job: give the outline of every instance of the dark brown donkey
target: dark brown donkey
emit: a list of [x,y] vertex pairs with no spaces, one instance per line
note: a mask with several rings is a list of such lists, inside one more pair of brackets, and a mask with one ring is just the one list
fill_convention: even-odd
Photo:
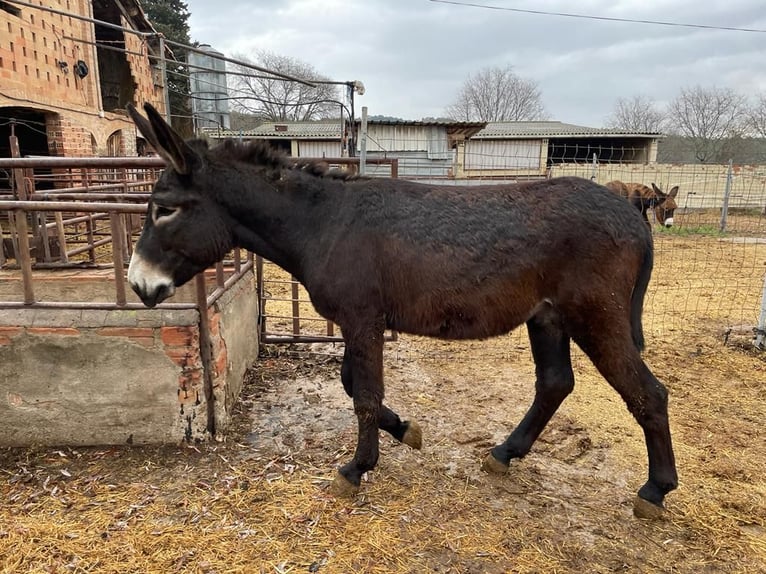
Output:
[[646,514],[662,507],[664,496],[678,485],[668,421],[666,390],[642,360],[642,307],[653,264],[652,235],[632,206],[603,187],[583,179],[569,177],[509,185],[466,187],[425,185],[398,179],[348,179],[305,160],[292,160],[263,144],[227,141],[211,149],[202,140],[185,141],[147,104],[148,121],[131,106],[127,109],[141,132],[168,163],[152,192],[147,219],[127,270],[130,284],[147,306],[154,306],[238,245],[281,265],[305,286],[318,313],[340,325],[345,342],[341,379],[358,419],[358,442],[353,459],[341,467],[331,487],[336,494],[348,495],[358,491],[362,474],[374,468],[379,457],[379,427],[413,448],[421,447],[420,426],[403,420],[384,404],[383,353],[384,329],[448,339],[486,338],[505,334],[525,322],[536,367],[536,396],[527,414],[506,440],[492,449],[483,464],[488,471],[505,472],[512,458],[523,457],[574,385],[569,341],[580,346],[624,401],[644,431],[648,453],[648,479],[638,492],[636,512]]
[[658,223],[666,227],[672,227],[673,223],[674,211],[678,207],[675,199],[679,190],[679,186],[675,186],[666,194],[652,182],[652,189],[641,183],[626,183],[616,180],[605,184],[607,188],[630,201],[641,213],[645,222],[650,225],[647,215],[648,210],[652,210]]

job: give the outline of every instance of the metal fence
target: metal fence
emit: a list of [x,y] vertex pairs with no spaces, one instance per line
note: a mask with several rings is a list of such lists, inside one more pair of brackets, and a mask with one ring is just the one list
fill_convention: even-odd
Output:
[[[557,163],[553,157],[544,177],[573,174],[604,183],[615,179],[658,185],[664,190],[679,185],[675,225],[670,230],[654,225],[656,266],[647,301],[646,328],[661,340],[681,331],[691,337],[701,331],[726,333],[739,330],[753,335],[761,346],[766,344],[764,299],[766,263],[766,166],[691,165],[687,164],[634,164],[592,161]],[[27,306],[126,309],[141,308],[141,304],[124,287],[124,271],[144,213],[150,185],[163,164],[159,158],[47,159],[0,159],[0,170],[7,170],[23,186],[26,202],[7,194],[0,201],[0,237],[4,247],[0,261],[3,282],[20,275],[23,287],[12,297],[0,296],[0,308],[17,308]],[[304,289],[292,278],[268,262],[255,263],[249,255],[236,255],[208,274],[200,289],[208,306],[245,270],[253,269],[257,276],[261,308],[260,326],[263,342],[342,341],[338,328],[316,314]],[[99,270],[114,288],[108,301],[48,300],[37,293],[35,272],[68,268]],[[465,179],[445,178],[440,156],[437,176],[428,177],[428,159],[420,157],[414,179],[454,185],[500,184],[525,178],[487,175]],[[378,157],[365,168],[369,176],[407,173],[393,150],[386,150],[387,158]],[[493,157],[482,162],[499,168],[519,166],[519,158]],[[163,308],[201,308],[203,301],[190,296],[188,300],[162,304]],[[336,163],[352,170],[357,158],[339,158]]]
[[[0,239],[2,243],[0,309],[92,309],[118,311],[146,308],[126,290],[125,270],[144,216],[150,187],[164,163],[158,158],[16,158],[0,160],[0,169],[14,172],[15,190],[0,197]],[[199,311],[201,346],[209,339],[206,311],[238,280],[255,268],[252,254],[242,254],[239,249],[232,251],[231,258],[195,278],[194,291],[185,301],[159,304],[157,309],[172,310],[192,309]],[[43,287],[52,279],[67,282],[73,272],[87,274],[102,287],[85,300],[63,295],[60,289],[52,293]],[[45,190],[36,189],[41,182]]]

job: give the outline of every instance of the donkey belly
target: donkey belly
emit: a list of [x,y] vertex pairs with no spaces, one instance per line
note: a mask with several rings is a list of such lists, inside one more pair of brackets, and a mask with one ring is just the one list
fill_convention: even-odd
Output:
[[539,302],[537,298],[522,298],[507,296],[476,293],[455,295],[436,294],[419,297],[387,314],[387,323],[389,328],[400,332],[446,339],[480,339],[506,334],[524,322],[533,315]]

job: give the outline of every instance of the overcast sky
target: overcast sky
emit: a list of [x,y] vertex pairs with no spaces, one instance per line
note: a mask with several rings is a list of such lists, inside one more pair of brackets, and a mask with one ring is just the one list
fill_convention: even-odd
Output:
[[[210,45],[227,55],[244,54],[254,58],[260,49],[306,61],[320,73],[338,81],[361,80],[367,92],[356,100],[357,112],[365,105],[370,115],[386,115],[412,119],[442,115],[469,74],[483,67],[512,65],[519,76],[537,81],[551,119],[591,126],[602,126],[618,98],[640,94],[649,95],[661,104],[674,98],[681,87],[697,85],[729,87],[749,96],[766,92],[766,33],[700,29],[527,14],[416,0],[188,0],[191,39]],[[598,16],[766,30],[766,5],[763,0],[729,0],[723,3],[704,0],[532,0],[472,0],[476,4]]]

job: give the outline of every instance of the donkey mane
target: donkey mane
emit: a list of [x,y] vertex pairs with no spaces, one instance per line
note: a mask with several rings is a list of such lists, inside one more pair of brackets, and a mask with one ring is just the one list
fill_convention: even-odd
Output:
[[[231,162],[244,162],[261,168],[276,175],[284,170],[300,170],[312,176],[346,181],[360,179],[357,174],[330,167],[327,162],[317,159],[303,159],[290,157],[283,151],[262,140],[252,140],[244,142],[229,138],[209,151],[215,156]],[[194,147],[201,145],[196,142],[189,142]],[[203,147],[207,149],[206,143]]]

